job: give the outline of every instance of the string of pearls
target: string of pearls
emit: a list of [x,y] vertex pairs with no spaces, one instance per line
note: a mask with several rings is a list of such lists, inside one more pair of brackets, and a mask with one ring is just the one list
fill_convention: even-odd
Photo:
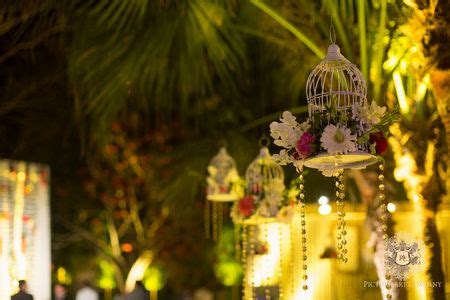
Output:
[[217,203],[214,202],[212,206],[213,206],[212,209],[213,210],[212,215],[213,213],[212,219],[213,223],[212,230],[212,238],[215,242],[217,240],[218,224],[218,212]]
[[282,242],[282,235],[283,231],[282,228],[282,224],[278,224],[278,229],[279,247],[280,259],[279,263],[278,274],[278,291],[279,299],[283,299],[284,295],[283,294],[282,280],[283,276],[283,258],[284,258]]
[[[380,206],[382,210],[381,219],[383,239],[385,245],[389,237],[387,232],[388,230],[388,225],[389,213],[387,209],[387,200],[385,195],[384,174],[384,163],[379,163],[379,177],[378,175],[379,182],[379,195],[381,202]],[[385,286],[387,291],[386,298],[391,299],[392,298],[390,281],[391,277],[388,270],[386,270],[385,278],[386,282]]]
[[254,270],[255,250],[255,226],[250,226],[249,232],[250,246],[250,250],[251,262],[250,266],[251,286],[251,298],[253,299],[257,299],[257,296],[255,292],[255,284],[254,279],[255,275]]
[[[268,271],[266,275],[265,292],[265,298],[266,300],[270,300],[271,298],[271,292],[269,284],[270,276],[269,272]],[[269,225],[265,224],[264,229],[265,239],[265,243],[267,243],[268,239],[268,234],[269,236],[268,230],[268,226]],[[269,255],[266,255],[266,263],[269,264]],[[268,248],[268,245],[267,246]]]
[[344,208],[345,204],[344,202],[345,196],[345,188],[344,181],[343,170],[339,170],[337,174],[335,183],[336,191],[336,199],[338,219],[338,225],[337,227],[338,231],[337,236],[338,246],[337,244],[338,252],[338,258],[342,260],[345,264],[348,260],[346,253],[347,254],[346,225]]
[[304,180],[303,171],[299,177],[300,181],[299,185],[299,189],[300,215],[301,242],[302,252],[302,275],[303,287],[302,285],[303,290],[308,290],[307,278],[308,280],[307,271],[307,247],[306,242],[307,244],[306,225],[306,217],[305,210],[306,202],[305,204]]
[[211,231],[210,214],[210,201],[206,200],[205,201],[205,209],[204,213],[205,227],[205,238],[208,239],[211,237]]
[[247,231],[247,227],[244,223],[242,229],[242,248],[241,261],[243,268],[243,277],[242,294],[244,299],[248,299],[249,295],[248,295],[246,286],[247,282],[247,253],[248,241],[247,236],[248,238]]

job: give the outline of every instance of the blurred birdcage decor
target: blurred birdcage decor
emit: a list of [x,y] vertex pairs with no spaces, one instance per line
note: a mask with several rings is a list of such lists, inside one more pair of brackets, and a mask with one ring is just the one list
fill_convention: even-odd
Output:
[[267,147],[262,147],[258,156],[251,162],[246,171],[245,177],[246,187],[245,195],[234,203],[231,213],[232,220],[238,224],[244,223],[250,225],[272,222],[276,222],[279,214],[284,212],[284,208],[289,205],[285,198],[285,194],[284,173],[282,168],[272,157]]
[[221,147],[219,151],[211,160],[207,168],[208,175],[207,178],[207,184],[205,210],[205,233],[207,238],[212,236],[213,240],[219,239],[221,235],[223,224],[223,219],[225,207],[225,203],[234,201],[238,199],[239,195],[243,193],[242,180],[239,176],[234,159],[229,155],[225,147]]
[[237,200],[237,196],[233,189],[233,185],[239,178],[238,172],[236,168],[236,164],[233,158],[228,153],[225,147],[221,147],[217,154],[211,160],[207,168],[208,173],[207,182],[207,200],[217,202],[228,202]]
[[251,162],[246,171],[245,177],[246,187],[245,195],[234,203],[231,213],[232,219],[236,226],[241,229],[241,245],[235,249],[241,249],[241,262],[244,270],[243,287],[243,299],[252,299],[264,294],[266,300],[282,294],[281,281],[281,276],[283,272],[282,255],[290,247],[290,243],[283,243],[286,232],[290,232],[290,226],[294,213],[295,207],[292,202],[298,194],[294,184],[292,189],[286,189],[284,182],[285,178],[283,169],[272,157],[267,147],[263,146],[260,150],[259,155]]

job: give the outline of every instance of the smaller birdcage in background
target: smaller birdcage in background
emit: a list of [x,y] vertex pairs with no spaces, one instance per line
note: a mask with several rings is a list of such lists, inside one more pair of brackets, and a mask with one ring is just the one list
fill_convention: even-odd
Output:
[[207,182],[207,200],[221,202],[229,202],[237,200],[237,195],[233,191],[233,183],[239,179],[238,173],[234,159],[229,155],[225,147],[221,147],[217,155],[212,158],[207,168],[208,173]]

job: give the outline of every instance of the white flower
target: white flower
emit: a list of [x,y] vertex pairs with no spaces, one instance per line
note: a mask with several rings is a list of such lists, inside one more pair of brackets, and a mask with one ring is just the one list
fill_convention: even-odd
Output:
[[232,209],[231,207],[230,216],[231,218],[234,223],[239,223],[243,221],[244,219],[243,215],[240,213],[238,205],[238,201],[236,201],[233,205]]
[[274,138],[274,144],[286,148],[290,148],[295,147],[295,144],[301,135],[302,133],[301,125],[296,122],[296,118],[289,111],[285,111],[280,119],[281,123],[277,122],[272,122],[270,125],[271,137]]
[[331,124],[326,126],[320,140],[321,142],[321,146],[326,149],[328,153],[332,155],[349,153],[356,150],[356,135],[352,135],[350,129],[349,129],[343,125],[338,124],[337,126]]
[[280,209],[277,215],[277,220],[280,222],[286,223],[290,223],[294,215],[295,210],[293,207],[289,206],[285,206]]
[[378,124],[381,120],[381,119],[384,115],[386,111],[386,107],[384,106],[378,106],[375,101],[372,101],[372,102],[368,111],[368,115],[367,117],[371,124]]
[[284,111],[280,119],[281,122],[292,127],[296,127],[298,124],[296,120],[296,117],[292,115],[293,114],[289,111]]
[[274,154],[272,155],[272,159],[278,163],[280,165],[285,165],[291,162],[291,159],[287,151],[288,150],[283,149],[278,153],[280,154]]
[[258,214],[264,217],[270,217],[275,216],[278,212],[278,200],[275,204],[270,198],[265,198],[262,202],[261,200],[260,206],[258,210]]
[[264,192],[267,198],[277,199],[275,200],[277,201],[281,201],[281,196],[285,188],[284,184],[282,180],[270,180],[264,187]]
[[361,127],[367,127],[367,123],[372,125],[377,124],[380,122],[386,111],[386,106],[378,106],[374,100],[371,104],[368,108],[366,105],[361,105],[356,103],[352,105],[352,114],[355,119],[360,122]]

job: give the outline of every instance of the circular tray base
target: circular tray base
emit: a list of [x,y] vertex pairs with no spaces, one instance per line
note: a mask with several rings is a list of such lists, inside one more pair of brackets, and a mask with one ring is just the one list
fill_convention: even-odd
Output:
[[232,194],[212,194],[207,196],[207,200],[209,201],[216,202],[233,202],[237,200],[237,196],[236,196]]
[[239,222],[239,224],[246,225],[257,225],[262,224],[273,223],[277,222],[277,219],[274,217],[268,217],[254,216],[250,218]]
[[310,168],[313,168],[321,170],[328,170],[351,169],[362,169],[377,162],[379,160],[376,156],[363,151],[355,151],[355,152],[339,155],[331,155],[327,153],[322,153],[316,156],[310,158],[305,161],[304,165]]

